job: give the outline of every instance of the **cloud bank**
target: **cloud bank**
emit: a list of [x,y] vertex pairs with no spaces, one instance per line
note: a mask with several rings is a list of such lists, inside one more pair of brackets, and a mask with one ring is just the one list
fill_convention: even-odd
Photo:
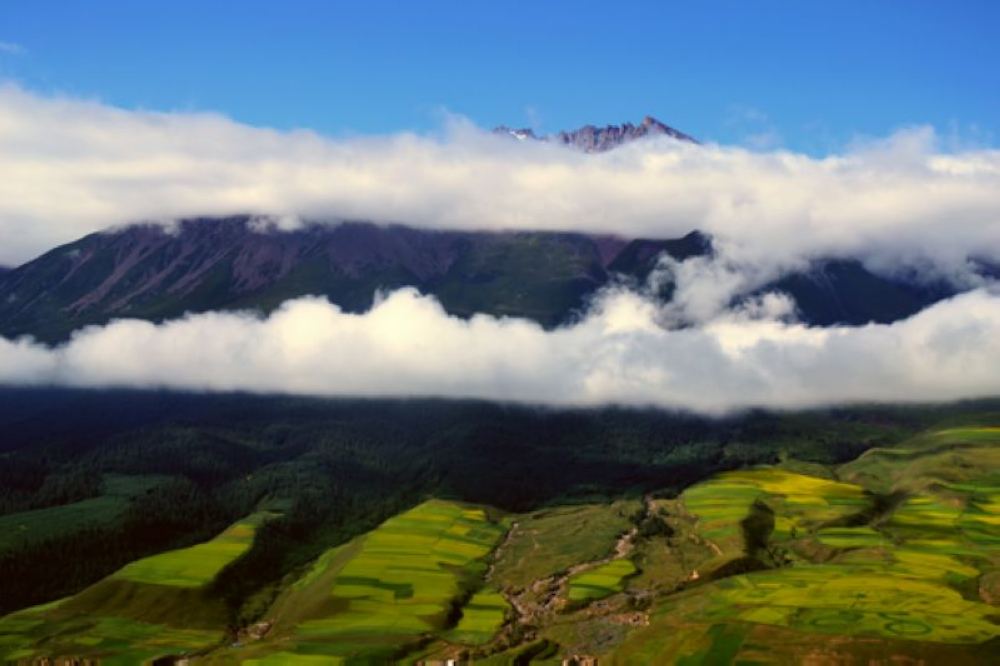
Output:
[[[49,349],[28,339],[0,340],[0,382],[301,393],[336,396],[439,396],[568,405],[627,404],[685,408],[713,414],[751,406],[787,408],[864,401],[931,401],[1000,394],[1000,295],[969,277],[968,258],[1000,258],[1000,150],[942,151],[932,129],[915,128],[826,157],[652,139],[592,156],[547,143],[511,141],[454,118],[437,136],[407,134],[335,140],[309,131],[279,131],[248,126],[215,114],[127,111],[95,102],[40,96],[11,85],[0,89],[0,264],[16,265],[62,242],[127,222],[248,213],[283,221],[365,219],[440,229],[496,230],[503,229],[559,230],[669,239],[696,229],[712,234],[717,256],[663,264],[652,280],[667,274],[678,283],[673,301],[663,306],[629,291],[607,289],[578,323],[547,332],[530,321],[477,315],[468,321],[448,316],[435,300],[404,289],[387,296],[365,314],[349,314],[315,297],[291,300],[270,316],[209,312],[162,324],[124,320],[79,331],[63,346]],[[730,299],[818,256],[856,256],[881,273],[919,269],[924,278],[946,277],[978,288],[892,325],[815,329],[787,320],[794,304],[773,293],[733,312]]]
[[959,271],[970,252],[1000,256],[1000,150],[940,151],[932,129],[915,128],[820,159],[785,151],[759,152],[715,145],[695,146],[663,138],[634,143],[608,153],[591,155],[539,142],[519,142],[484,132],[458,118],[435,136],[401,135],[334,140],[306,130],[285,132],[248,126],[214,114],[128,111],[94,102],[38,95],[7,84],[0,93],[0,264],[16,265],[56,245],[109,226],[134,221],[238,213],[290,215],[316,219],[361,219],[436,228],[566,230],[650,237],[678,237],[695,228],[713,234],[724,254],[739,265],[788,267],[816,255],[835,254],[862,256],[891,269],[901,262],[928,262],[940,271]]
[[434,396],[579,406],[618,404],[681,408],[715,414],[746,407],[792,408],[865,401],[894,402],[946,400],[1000,394],[1000,294],[978,289],[940,303],[902,322],[853,328],[810,328],[773,319],[769,305],[730,313],[696,328],[670,329],[660,326],[660,307],[631,292],[609,290],[600,297],[586,318],[574,325],[547,332],[530,321],[478,315],[467,321],[448,315],[434,299],[407,288],[387,295],[365,314],[349,314],[319,298],[293,299],[266,318],[241,313],[206,313],[158,325],[128,319],[78,331],[68,344],[52,349],[28,340],[0,340],[0,378],[4,383],[147,387],[226,391],[284,392],[328,396]]

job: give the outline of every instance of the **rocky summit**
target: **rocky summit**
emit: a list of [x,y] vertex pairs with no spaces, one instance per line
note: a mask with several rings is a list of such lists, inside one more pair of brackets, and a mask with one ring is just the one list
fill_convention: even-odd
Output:
[[572,131],[561,131],[551,135],[538,136],[531,128],[511,128],[503,125],[495,128],[494,133],[508,135],[519,140],[540,140],[558,143],[576,148],[589,153],[598,152],[605,152],[639,139],[657,136],[667,136],[677,140],[693,143],[699,143],[694,138],[671,127],[647,114],[638,125],[628,122],[621,125],[607,125],[603,127],[592,125],[586,125]]

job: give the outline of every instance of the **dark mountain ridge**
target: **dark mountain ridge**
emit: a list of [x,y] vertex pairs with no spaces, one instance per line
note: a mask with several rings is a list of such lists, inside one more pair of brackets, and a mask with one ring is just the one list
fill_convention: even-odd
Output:
[[[305,295],[323,296],[349,312],[361,312],[371,307],[376,291],[411,286],[436,297],[450,314],[466,317],[478,313],[529,318],[549,328],[574,320],[595,291],[615,280],[642,285],[664,252],[679,261],[712,253],[711,238],[695,231],[679,239],[627,239],[609,235],[548,232],[439,231],[357,222],[307,225],[295,230],[261,230],[250,217],[181,220],[174,229],[140,225],[90,235],[53,250],[24,265],[0,275],[0,336],[13,337],[27,334],[47,343],[62,342],[79,327],[127,317],[158,321],[203,311],[245,309],[269,312],[288,299]],[[786,275],[746,296],[780,289],[794,297],[803,322],[821,325],[896,321],[956,292],[949,284],[928,286],[871,273],[861,262],[844,257],[816,260],[809,269]],[[659,294],[669,300],[671,288]]]
[[9,336],[29,333],[49,342],[61,340],[77,327],[122,316],[158,320],[206,310],[252,308],[268,311],[290,298],[308,294],[324,296],[349,311],[362,311],[370,307],[376,290],[412,286],[437,296],[450,312],[465,315],[482,312],[530,317],[546,325],[556,325],[588,295],[610,279],[606,266],[628,242],[614,237],[576,234],[427,231],[397,225],[381,226],[366,223],[316,224],[290,231],[258,230],[248,217],[184,220],[171,232],[159,226],[134,226],[111,232],[93,234],[55,249],[0,278],[0,333]]

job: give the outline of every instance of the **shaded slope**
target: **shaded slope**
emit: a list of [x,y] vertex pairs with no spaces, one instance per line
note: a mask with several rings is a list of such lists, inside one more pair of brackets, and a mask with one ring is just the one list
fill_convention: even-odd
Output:
[[[219,662],[271,663],[277,659],[291,664],[305,656],[324,656],[331,664],[350,657],[364,663],[389,663],[422,643],[427,635],[447,635],[457,642],[487,640],[493,635],[489,627],[503,618],[503,607],[490,612],[484,602],[488,595],[480,594],[464,625],[461,621],[464,609],[482,586],[486,558],[508,528],[507,522],[490,517],[481,507],[431,499],[384,522],[374,530],[342,546],[326,551],[291,585],[268,612],[263,626],[267,627],[266,638],[260,642],[234,646],[211,656]],[[462,629],[457,634],[448,633],[456,625]]]
[[291,231],[258,231],[246,217],[217,220],[188,220],[170,234],[159,227],[138,226],[111,233],[93,234],[52,251],[0,277],[0,334],[10,337],[29,333],[44,341],[60,341],[79,326],[125,317],[159,321],[192,312],[237,308],[269,311],[287,299],[305,295],[324,296],[346,310],[356,312],[369,308],[376,291],[409,285],[437,295],[448,311],[462,316],[475,312],[528,317],[550,327],[560,322],[590,294],[609,279],[604,263],[619,250],[625,241],[579,234],[442,232],[358,223],[313,226]]
[[[159,321],[205,311],[241,309],[269,312],[288,299],[306,295],[321,296],[349,312],[367,311],[378,291],[411,286],[436,297],[450,314],[466,317],[476,313],[528,318],[550,328],[572,321],[586,306],[594,291],[622,277],[636,286],[643,285],[664,253],[679,261],[712,255],[712,239],[697,231],[677,239],[629,239],[573,233],[436,231],[365,223],[319,224],[286,231],[261,229],[248,217],[184,220],[169,232],[158,226],[136,226],[88,236],[55,249],[22,266],[0,274],[0,335],[10,338],[28,334],[45,343],[64,342],[75,329],[123,317]],[[815,261],[807,270],[789,274],[748,294],[783,290],[795,299],[801,320],[812,325],[886,323],[902,319],[958,291],[946,283],[928,285],[873,273],[857,260],[831,258]],[[659,298],[672,298],[671,284],[660,284]],[[980,262],[983,274],[989,276],[992,264]]]
[[764,287],[757,292],[779,291],[789,294],[795,301],[800,318],[813,325],[828,326],[837,324],[860,325],[871,322],[890,323],[913,315],[929,305],[956,294],[958,289],[942,282],[926,285],[914,282],[877,275],[866,268],[859,260],[826,259],[814,262],[808,270],[787,275]]
[[273,515],[258,512],[233,525],[213,540],[188,548],[168,552],[133,562],[109,577],[69,598],[17,612],[0,619],[0,659],[98,659],[105,663],[138,663],[168,655],[204,651],[222,640],[228,621],[228,612],[223,600],[211,592],[211,585],[220,572],[249,549],[257,527]]

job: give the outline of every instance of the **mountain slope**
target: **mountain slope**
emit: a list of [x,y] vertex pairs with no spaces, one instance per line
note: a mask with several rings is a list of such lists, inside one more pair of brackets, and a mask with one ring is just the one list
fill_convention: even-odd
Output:
[[[677,239],[632,239],[576,233],[439,231],[365,223],[315,224],[292,230],[262,229],[249,217],[186,219],[169,231],[159,226],[136,226],[90,235],[55,249],[22,266],[0,274],[0,336],[30,335],[46,343],[61,342],[81,326],[127,317],[158,321],[204,311],[247,309],[269,312],[286,300],[305,295],[323,296],[349,313],[368,310],[377,291],[411,286],[436,297],[450,314],[466,317],[476,313],[529,318],[549,328],[572,321],[595,291],[619,278],[642,286],[664,253],[680,261],[713,253],[711,238],[697,231]],[[872,273],[860,262],[845,257],[815,260],[806,270],[786,275],[736,299],[770,291],[783,291],[795,299],[801,321],[814,325],[883,323],[905,318],[958,290],[943,283],[928,286]],[[669,301],[673,289],[667,283],[657,296]]]
[[160,321],[190,312],[240,308],[272,309],[287,299],[308,294],[324,296],[350,312],[370,308],[376,290],[409,285],[436,296],[450,313],[466,316],[478,312],[531,318],[549,327],[560,323],[611,277],[605,268],[627,242],[618,238],[566,233],[516,233],[427,231],[405,227],[355,223],[311,226],[291,231],[258,231],[247,217],[183,221],[172,233],[154,226],[137,226],[110,233],[93,234],[56,249],[0,277],[0,333],[9,337],[28,333],[48,342],[61,340],[78,327],[125,316]]
[[888,323],[911,316],[929,305],[956,294],[958,289],[941,281],[928,285],[876,275],[864,267],[860,261],[849,259],[821,259],[813,262],[808,270],[786,275],[758,291],[779,291],[790,295],[795,301],[799,317],[810,324],[824,326],[843,324],[861,325],[869,322]]
[[150,663],[171,654],[198,652],[219,643],[224,634],[228,619],[227,609],[222,598],[211,589],[218,574],[250,548],[258,528],[274,515],[260,511],[240,521],[212,540],[184,549],[170,551],[132,562],[112,575],[73,596],[6,616],[0,623],[0,659],[12,661],[64,657],[71,663],[85,655],[102,663]]
[[218,584],[240,564],[278,517],[264,511],[252,514],[209,542],[136,561],[75,596],[0,617],[0,660],[170,664],[183,657],[208,664],[371,663],[534,663],[543,659],[590,663],[722,664],[877,663],[993,664],[1000,639],[1000,535],[998,531],[1000,435],[995,413],[975,412],[891,446],[871,448],[846,465],[826,465],[788,458],[779,463],[718,472],[678,492],[633,493],[613,501],[557,503],[518,513],[444,498],[418,500],[362,533],[342,540],[286,575],[239,625],[228,622]]
[[625,243],[618,239],[577,234],[440,232],[358,223],[312,226],[292,231],[257,231],[247,218],[182,221],[173,233],[151,226],[130,227],[115,233],[93,234],[56,249],[0,278],[0,333],[10,337],[28,333],[46,341],[61,340],[79,326],[123,316],[162,321],[189,312],[239,308],[272,309],[287,299],[308,294],[324,296],[350,312],[370,308],[375,291],[409,285],[436,295],[450,312],[466,315],[476,312],[530,317],[546,325],[555,325],[609,278],[604,265]]

